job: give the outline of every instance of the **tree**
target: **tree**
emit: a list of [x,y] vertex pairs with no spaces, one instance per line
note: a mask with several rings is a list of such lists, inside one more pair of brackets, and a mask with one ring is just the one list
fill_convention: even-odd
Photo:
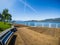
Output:
[[5,22],[8,11],[8,9],[4,9],[2,13],[3,18],[1,19]]
[[2,21],[2,14],[0,12],[0,21]]
[[12,17],[10,13],[9,15],[9,21],[13,20],[12,19]]
[[6,19],[7,22],[9,22],[13,19],[12,18],[11,14],[7,14]]
[[5,23],[7,20],[7,22],[12,20],[11,16],[12,18],[11,14],[8,13],[8,9],[4,9],[2,13],[3,18],[2,19]]

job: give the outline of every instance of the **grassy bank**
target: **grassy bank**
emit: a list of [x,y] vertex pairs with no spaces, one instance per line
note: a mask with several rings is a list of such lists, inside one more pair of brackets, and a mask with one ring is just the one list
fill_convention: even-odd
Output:
[[0,22],[0,32],[5,31],[3,30],[7,29],[11,27],[10,23],[7,23],[7,21],[4,25],[4,22]]

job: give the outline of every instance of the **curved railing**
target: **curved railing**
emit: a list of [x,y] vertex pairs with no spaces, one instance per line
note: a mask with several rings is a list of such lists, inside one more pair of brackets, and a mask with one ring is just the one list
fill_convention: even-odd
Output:
[[9,41],[12,37],[16,30],[16,29],[17,28],[14,27],[10,28],[0,33],[0,45],[7,45]]

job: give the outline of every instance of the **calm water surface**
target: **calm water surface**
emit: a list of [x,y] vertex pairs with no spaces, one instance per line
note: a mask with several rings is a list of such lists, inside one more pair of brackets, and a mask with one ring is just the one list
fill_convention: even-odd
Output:
[[29,22],[19,21],[15,23],[19,24],[23,24],[29,26],[34,26],[45,27],[57,28],[60,28],[60,23],[58,22],[59,23],[53,22]]

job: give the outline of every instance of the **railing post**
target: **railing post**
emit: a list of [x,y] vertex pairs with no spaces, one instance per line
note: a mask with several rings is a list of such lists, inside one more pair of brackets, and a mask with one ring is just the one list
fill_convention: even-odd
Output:
[[49,28],[51,28],[51,23],[49,23]]
[[44,23],[42,23],[42,27],[44,27]]
[[35,27],[35,22],[34,25]]
[[56,28],[58,28],[58,24],[56,24]]
[[25,25],[28,25],[26,23],[25,21]]
[[28,26],[30,26],[30,22],[28,22]]

